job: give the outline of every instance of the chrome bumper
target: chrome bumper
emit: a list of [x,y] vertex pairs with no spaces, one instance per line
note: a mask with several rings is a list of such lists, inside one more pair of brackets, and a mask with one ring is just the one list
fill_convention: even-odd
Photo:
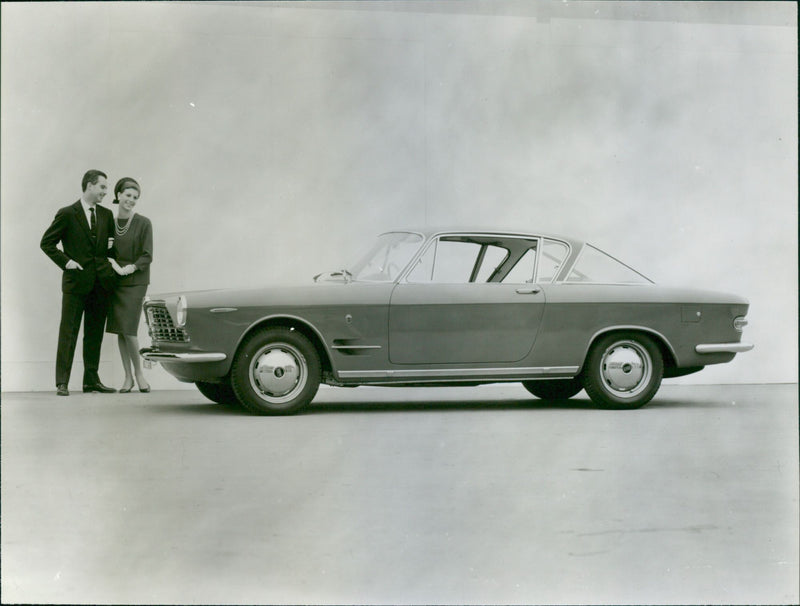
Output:
[[713,353],[737,353],[749,351],[753,349],[754,345],[746,343],[720,343],[718,344],[700,344],[695,347],[695,351],[700,354]]
[[189,363],[212,362],[222,361],[226,359],[226,354],[210,352],[206,353],[172,353],[164,352],[151,348],[142,348],[139,353],[143,359],[152,362],[184,362]]

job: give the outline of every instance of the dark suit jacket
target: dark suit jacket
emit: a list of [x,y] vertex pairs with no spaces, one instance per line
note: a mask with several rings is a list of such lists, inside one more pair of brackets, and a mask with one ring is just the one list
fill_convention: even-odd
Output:
[[121,266],[133,264],[138,268],[134,273],[119,277],[118,286],[146,285],[150,284],[150,268],[153,252],[153,231],[151,221],[143,215],[136,213],[133,217],[132,222],[127,233],[122,236],[117,236],[114,245],[114,257]]
[[[109,238],[114,237],[113,215],[111,211],[99,205],[96,206],[97,234],[92,238],[90,227],[79,199],[72,205],[59,209],[50,227],[45,231],[40,244],[43,251],[64,271],[62,277],[62,293],[88,294],[98,279],[104,289],[112,291],[116,282],[116,274],[108,261],[108,257],[114,257],[113,251],[109,246]],[[66,270],[66,264],[70,259],[78,262],[84,269]],[[60,241],[63,251],[56,246]]]

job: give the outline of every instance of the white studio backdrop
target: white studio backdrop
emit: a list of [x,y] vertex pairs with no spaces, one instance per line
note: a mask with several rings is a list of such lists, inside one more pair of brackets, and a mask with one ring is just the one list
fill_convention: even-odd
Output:
[[[688,384],[797,382],[797,9],[795,3],[747,2],[388,2],[8,3],[2,4],[2,390],[52,390],[61,295],[59,269],[39,250],[39,240],[58,208],[78,199],[82,174],[91,167],[106,171],[112,184],[123,175],[137,178],[143,189],[138,209],[154,223],[155,245],[151,292],[255,285],[304,279],[346,263],[378,231],[405,226],[488,225],[563,233],[586,238],[658,281],[746,295],[752,304],[745,336],[757,348],[728,363],[679,380]],[[118,387],[122,378],[115,337],[108,336],[103,345],[101,379]],[[148,374],[155,389],[186,388],[158,368]],[[80,345],[73,374],[74,388],[81,375]],[[142,325],[139,341],[150,343]]]

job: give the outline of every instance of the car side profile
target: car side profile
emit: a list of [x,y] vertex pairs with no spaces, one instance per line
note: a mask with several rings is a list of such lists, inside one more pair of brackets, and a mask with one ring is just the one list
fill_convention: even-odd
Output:
[[708,291],[660,287],[627,265],[590,244],[574,238],[512,231],[452,230],[397,230],[382,234],[356,262],[344,269],[320,274],[305,284],[150,295],[143,304],[152,344],[140,352],[146,360],[158,362],[179,381],[194,383],[205,396],[218,403],[237,403],[255,414],[293,414],[312,401],[321,383],[336,386],[380,385],[395,386],[469,385],[520,381],[531,394],[544,399],[568,399],[584,389],[598,408],[637,409],[655,397],[662,380],[697,372],[712,364],[726,363],[754,346],[741,341],[749,304],[739,296]]

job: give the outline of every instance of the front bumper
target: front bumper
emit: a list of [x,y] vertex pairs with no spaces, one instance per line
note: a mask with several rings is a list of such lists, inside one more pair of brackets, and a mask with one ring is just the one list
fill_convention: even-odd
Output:
[[146,360],[153,362],[174,362],[197,363],[218,362],[223,361],[227,358],[226,354],[217,352],[177,353],[164,352],[154,348],[142,348],[139,353]]
[[728,353],[739,353],[749,351],[754,348],[754,344],[742,343],[718,343],[716,344],[700,344],[695,347],[695,351],[699,354]]

